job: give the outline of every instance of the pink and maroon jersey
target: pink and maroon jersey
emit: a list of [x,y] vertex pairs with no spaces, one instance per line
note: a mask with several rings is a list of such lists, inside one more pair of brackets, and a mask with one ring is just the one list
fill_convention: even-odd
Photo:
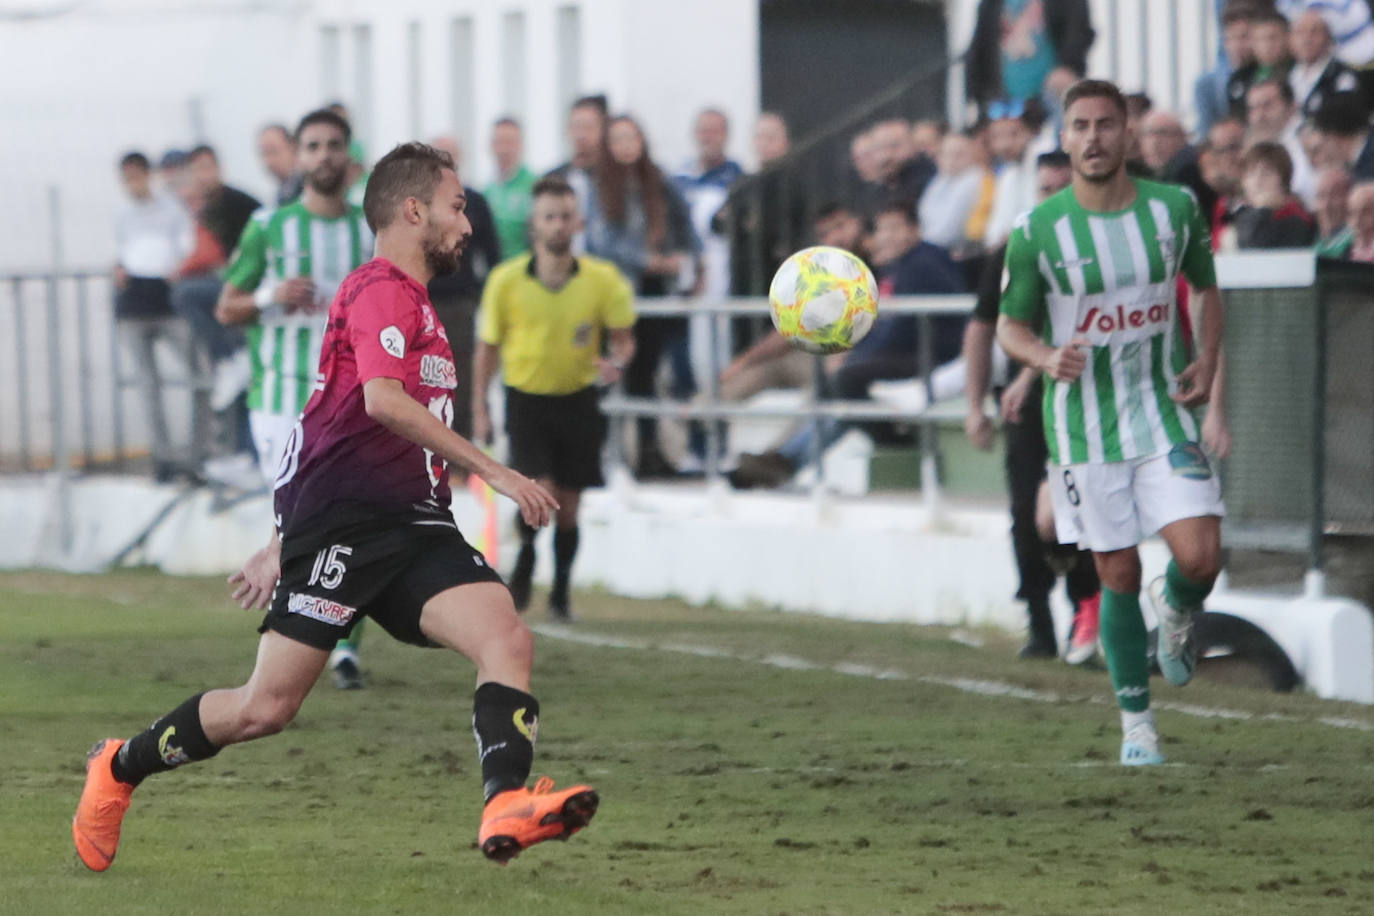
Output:
[[365,413],[363,385],[375,377],[401,380],[407,393],[448,425],[452,419],[456,376],[451,347],[423,286],[385,259],[375,258],[355,270],[343,281],[331,306],[321,352],[320,374],[278,471],[274,504],[283,541],[308,525],[329,527],[371,516],[414,520],[439,519],[452,524],[446,461],[389,430]]

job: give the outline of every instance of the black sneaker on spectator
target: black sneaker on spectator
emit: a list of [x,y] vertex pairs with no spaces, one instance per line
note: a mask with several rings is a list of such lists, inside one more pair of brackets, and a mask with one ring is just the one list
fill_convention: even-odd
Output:
[[731,485],[737,489],[764,488],[775,488],[786,484],[796,473],[796,467],[786,458],[776,451],[770,451],[759,454],[740,454],[737,469],[727,475]]

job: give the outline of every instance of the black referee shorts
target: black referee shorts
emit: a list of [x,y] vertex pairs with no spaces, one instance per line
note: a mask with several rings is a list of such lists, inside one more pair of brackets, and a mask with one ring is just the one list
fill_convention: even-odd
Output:
[[594,386],[566,395],[535,395],[506,387],[506,427],[509,438],[511,467],[528,477],[551,479],[557,487],[579,490],[602,486],[601,451],[605,433],[605,420],[599,409],[599,393]]
[[419,646],[435,646],[420,630],[420,613],[427,600],[452,587],[482,582],[502,582],[501,578],[464,539],[455,526],[403,523],[365,531],[356,526],[339,530],[335,536],[323,535],[299,550],[291,544],[271,605],[258,631],[274,630],[294,640],[319,649],[332,649],[338,640],[347,636],[363,616],[372,618],[398,641]]

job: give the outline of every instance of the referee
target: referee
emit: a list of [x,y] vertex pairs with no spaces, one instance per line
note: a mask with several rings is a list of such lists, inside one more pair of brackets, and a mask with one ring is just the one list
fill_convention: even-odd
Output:
[[[559,177],[544,177],[533,186],[530,222],[531,253],[503,262],[490,274],[482,298],[473,373],[472,412],[474,440],[490,442],[491,426],[486,393],[499,364],[503,367],[510,466],[553,490],[559,505],[554,536],[555,572],[548,610],[553,620],[571,622],[569,584],[572,564],[579,544],[578,512],[581,490],[603,484],[600,459],[605,423],[598,404],[598,386],[616,383],[634,354],[632,291],[611,262],[571,253],[573,237],[582,230],[578,201],[572,186]],[[521,547],[508,584],[517,610],[528,607],[534,563],[534,529],[517,517]],[[609,358],[601,357],[603,333],[609,336]]]

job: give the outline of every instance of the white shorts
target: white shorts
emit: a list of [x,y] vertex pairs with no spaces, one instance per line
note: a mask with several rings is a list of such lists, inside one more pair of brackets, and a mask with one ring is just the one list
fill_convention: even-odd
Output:
[[288,440],[295,429],[297,418],[293,416],[279,415],[262,411],[250,410],[249,415],[250,430],[257,453],[259,469],[270,488],[275,485],[278,469]]
[[1048,476],[1059,542],[1074,543],[1098,553],[1130,548],[1171,523],[1188,518],[1225,515],[1219,480],[1201,449],[1196,444],[1185,444],[1159,455],[1119,462],[1048,467]]

